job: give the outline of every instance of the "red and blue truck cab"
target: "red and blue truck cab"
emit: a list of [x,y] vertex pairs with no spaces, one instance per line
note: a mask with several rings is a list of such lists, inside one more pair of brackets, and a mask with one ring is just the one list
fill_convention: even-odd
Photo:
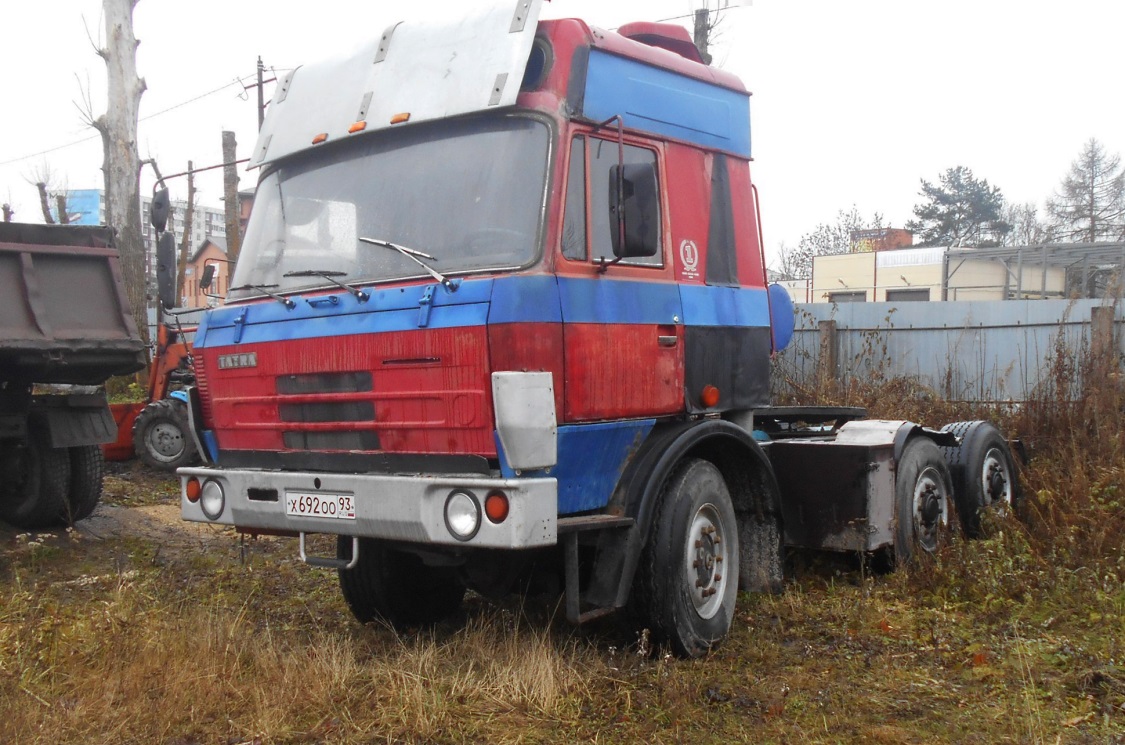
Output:
[[[195,335],[191,423],[206,464],[180,470],[184,519],[235,526],[249,533],[295,535],[307,563],[337,568],[344,597],[357,618],[409,625],[433,622],[455,612],[467,588],[495,595],[550,577],[564,588],[567,618],[578,623],[625,607],[679,655],[701,655],[728,633],[738,589],[779,590],[783,542],[847,549],[934,550],[948,524],[954,480],[939,449],[955,450],[960,439],[903,422],[865,422],[859,409],[769,407],[770,358],[792,332],[793,308],[780,288],[767,288],[756,191],[751,179],[749,94],[736,76],[704,65],[684,29],[640,22],[609,33],[577,20],[538,21],[539,1],[499,0],[466,20],[394,25],[350,57],[297,69],[280,82],[251,161],[262,173],[227,303],[206,314]],[[312,556],[304,543],[307,534],[338,535],[336,555]],[[868,531],[854,531],[855,519],[882,521]],[[1005,448],[1001,459],[1011,492],[1011,460]],[[904,487],[903,464],[915,470]]]

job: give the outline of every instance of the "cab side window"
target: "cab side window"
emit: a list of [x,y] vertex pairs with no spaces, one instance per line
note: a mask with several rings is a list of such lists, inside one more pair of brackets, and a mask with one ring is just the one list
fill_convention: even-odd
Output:
[[[613,258],[612,233],[618,226],[609,213],[611,181],[611,169],[619,164],[618,143],[614,140],[578,136],[572,141],[563,224],[562,249],[564,257],[573,260]],[[625,144],[624,149],[624,164],[656,164],[656,153],[648,149]],[[663,267],[663,253],[659,250],[655,256],[625,259],[620,263]],[[658,228],[658,247],[664,244]]]

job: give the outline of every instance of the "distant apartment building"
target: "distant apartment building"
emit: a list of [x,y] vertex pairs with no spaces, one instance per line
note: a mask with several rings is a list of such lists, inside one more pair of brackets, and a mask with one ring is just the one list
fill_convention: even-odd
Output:
[[[67,210],[73,223],[88,225],[106,225],[106,203],[104,190],[86,189],[82,190],[68,190],[67,195]],[[226,237],[225,214],[223,209],[196,204],[193,211],[190,245],[198,248],[206,239],[218,239],[225,247]],[[151,196],[141,195],[142,222],[141,227],[146,253],[146,271],[150,271],[155,261],[155,232],[150,224]],[[168,228],[173,230],[178,246],[182,239],[184,231],[184,221],[187,205],[186,200],[172,200]]]

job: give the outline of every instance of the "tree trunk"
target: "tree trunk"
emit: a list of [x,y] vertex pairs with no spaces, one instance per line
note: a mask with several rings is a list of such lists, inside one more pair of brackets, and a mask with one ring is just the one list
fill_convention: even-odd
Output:
[[94,123],[103,138],[107,224],[116,230],[116,244],[120,254],[123,276],[132,313],[142,338],[147,344],[149,340],[147,317],[148,299],[148,271],[141,227],[140,192],[140,160],[137,147],[137,125],[140,99],[146,88],[145,82],[137,76],[136,51],[138,44],[133,31],[133,11],[137,0],[102,0],[105,19],[106,47],[98,52],[106,62],[108,83],[107,112]]
[[183,297],[186,293],[186,269],[191,249],[192,239],[192,230],[194,218],[194,201],[195,195],[193,162],[188,160],[187,179],[187,201],[183,221],[184,225],[177,270],[177,296],[181,305],[183,301]]
[[235,264],[239,258],[241,237],[240,230],[240,207],[237,192],[238,187],[236,146],[235,132],[231,131],[222,131],[222,147],[224,166],[224,191],[227,258],[231,263],[228,267],[229,272],[228,276],[232,276]]
[[70,217],[68,212],[67,199],[65,194],[60,193],[55,195],[56,205],[58,216],[58,222],[65,225],[70,223]]
[[3,212],[3,222],[11,222],[14,215],[14,211],[8,203],[4,203],[0,208]]
[[40,181],[36,183],[41,209],[45,224],[54,224],[55,221],[50,211],[49,203],[49,199],[46,182]]

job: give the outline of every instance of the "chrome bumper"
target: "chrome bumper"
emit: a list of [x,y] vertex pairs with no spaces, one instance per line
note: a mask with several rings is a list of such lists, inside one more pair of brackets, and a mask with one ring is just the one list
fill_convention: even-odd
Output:
[[[237,470],[192,466],[176,471],[181,481],[181,513],[184,520],[236,526],[241,529],[334,534],[381,538],[416,543],[495,548],[526,548],[553,545],[557,542],[557,481],[552,478],[524,479],[499,479],[452,475],[430,476],[405,476]],[[507,518],[497,525],[482,513],[478,532],[468,541],[457,540],[447,527],[444,513],[446,501],[454,490],[470,494],[482,508],[487,494],[495,488],[508,495],[510,509]],[[354,494],[355,519],[286,515],[286,492],[327,495]],[[186,495],[186,482],[193,476],[203,482],[214,480],[223,488],[224,508],[214,520],[205,515],[199,502],[190,502]]]

